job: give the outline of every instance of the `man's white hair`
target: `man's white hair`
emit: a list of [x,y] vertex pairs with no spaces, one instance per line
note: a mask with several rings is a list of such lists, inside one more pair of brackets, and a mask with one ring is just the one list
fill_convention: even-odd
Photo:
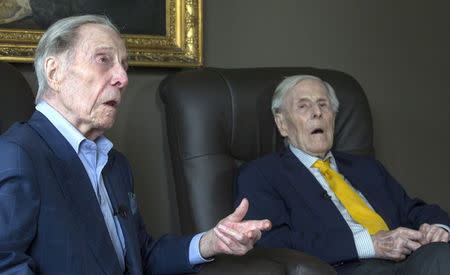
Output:
[[314,79],[319,81],[323,83],[327,90],[327,94],[330,101],[332,112],[337,113],[339,106],[339,102],[336,96],[335,92],[333,88],[330,84],[315,76],[309,75],[296,75],[290,76],[285,78],[276,88],[272,98],[272,104],[271,109],[273,114],[279,113],[283,106],[283,102],[285,97],[290,90],[300,82],[305,79]]

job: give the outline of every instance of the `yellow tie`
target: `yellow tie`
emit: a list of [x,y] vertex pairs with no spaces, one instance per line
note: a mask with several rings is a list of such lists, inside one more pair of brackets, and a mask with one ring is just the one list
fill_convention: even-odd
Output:
[[325,161],[318,160],[311,166],[314,168],[318,168],[337,197],[344,206],[355,221],[365,227],[369,232],[372,235],[382,230],[389,230],[389,229],[382,217],[370,208],[368,206],[364,201],[349,185],[339,173],[330,168],[330,157]]

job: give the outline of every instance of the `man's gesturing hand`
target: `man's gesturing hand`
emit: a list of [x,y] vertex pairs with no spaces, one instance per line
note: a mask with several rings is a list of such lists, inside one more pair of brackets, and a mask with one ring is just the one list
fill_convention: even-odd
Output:
[[242,221],[248,210],[249,204],[248,200],[244,198],[234,212],[222,220],[213,228],[204,234],[200,241],[200,253],[204,258],[208,258],[218,254],[226,254],[243,255],[253,248],[254,243],[260,239],[262,231],[270,230],[271,226],[271,222],[267,219],[263,220],[254,220]]
[[448,242],[449,240],[449,233],[445,229],[435,225],[432,225],[425,223],[420,226],[419,231],[423,234],[423,238],[419,242],[423,245],[433,242]]
[[421,246],[420,239],[421,241],[423,236],[422,232],[406,228],[401,227],[390,231],[380,231],[372,236],[372,240],[374,245],[376,257],[386,259],[397,261],[403,260],[403,259]]

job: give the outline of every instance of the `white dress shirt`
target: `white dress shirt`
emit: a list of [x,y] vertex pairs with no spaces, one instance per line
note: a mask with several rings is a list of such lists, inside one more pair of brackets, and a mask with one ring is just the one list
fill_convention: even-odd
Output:
[[[353,219],[331,189],[323,176],[320,172],[318,168],[313,168],[311,167],[319,158],[307,154],[291,145],[288,145],[290,149],[299,160],[312,174],[317,180],[322,187],[328,194],[335,205],[347,223],[353,234],[358,257],[362,259],[367,258],[373,258],[375,255],[375,251],[371,237],[367,229],[355,221]],[[328,152],[323,160],[330,158],[330,167],[334,170],[339,173],[335,160],[331,152]],[[366,199],[359,191],[354,189],[361,198],[366,202],[369,207],[373,209],[369,202]],[[350,182],[341,174],[347,183],[353,188]]]

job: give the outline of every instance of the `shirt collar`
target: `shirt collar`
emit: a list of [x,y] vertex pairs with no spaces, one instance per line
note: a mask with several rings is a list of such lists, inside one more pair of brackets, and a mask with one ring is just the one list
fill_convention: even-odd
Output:
[[[42,113],[57,129],[64,137],[75,151],[78,155],[80,149],[80,145],[85,139],[88,143],[90,141],[85,137],[69,122],[55,109],[45,101],[41,101],[35,106],[36,110]],[[106,154],[112,149],[113,145],[107,138],[102,135],[95,140],[98,150]]]
[[[316,161],[320,159],[320,158],[310,155],[299,149],[289,144],[289,148],[292,152],[306,168],[311,168],[312,166]],[[330,158],[330,163],[334,165],[335,165],[335,160],[333,155],[330,150],[322,160],[326,160],[326,159]]]

